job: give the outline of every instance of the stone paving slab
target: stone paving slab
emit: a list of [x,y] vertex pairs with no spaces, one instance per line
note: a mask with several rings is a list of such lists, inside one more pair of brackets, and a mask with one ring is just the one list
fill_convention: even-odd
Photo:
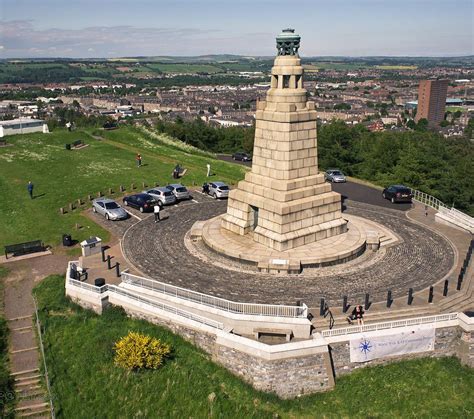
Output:
[[404,212],[353,202],[347,202],[347,212],[381,224],[395,233],[400,241],[378,253],[374,261],[361,258],[362,268],[350,263],[342,265],[337,269],[317,269],[298,275],[278,276],[252,272],[246,267],[231,267],[232,263],[227,261],[220,264],[206,263],[204,259],[189,251],[184,242],[184,237],[196,221],[209,219],[226,211],[226,201],[205,201],[197,205],[188,207],[177,207],[170,209],[170,218],[166,222],[155,224],[149,218],[131,227],[123,239],[123,249],[126,257],[137,269],[147,276],[175,285],[233,300],[261,303],[294,304],[296,300],[302,300],[310,306],[317,306],[322,296],[332,303],[340,301],[345,294],[353,300],[362,300],[366,292],[371,294],[372,301],[382,301],[385,297],[387,289],[391,289],[394,295],[405,295],[409,287],[420,290],[438,281],[450,272],[455,260],[455,251],[446,239],[432,230],[407,219]]

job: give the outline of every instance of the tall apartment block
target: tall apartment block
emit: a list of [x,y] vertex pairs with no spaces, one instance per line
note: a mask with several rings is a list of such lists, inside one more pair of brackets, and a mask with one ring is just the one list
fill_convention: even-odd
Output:
[[439,124],[444,118],[448,84],[448,80],[422,80],[419,85],[418,96],[418,105],[415,120],[417,122],[421,119],[426,118],[431,125]]

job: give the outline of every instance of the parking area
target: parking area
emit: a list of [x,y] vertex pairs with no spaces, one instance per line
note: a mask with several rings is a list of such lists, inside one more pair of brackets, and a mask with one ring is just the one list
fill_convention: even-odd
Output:
[[[116,198],[116,202],[125,209],[128,214],[128,218],[116,221],[108,220],[102,215],[98,213],[94,213],[91,208],[86,211],[86,215],[100,225],[112,233],[115,237],[123,237],[124,234],[130,227],[139,222],[153,216],[152,212],[141,213],[138,209],[123,205],[122,198]],[[174,204],[165,206],[162,211],[161,216],[162,218],[166,218],[172,215],[174,211],[178,208],[194,206],[207,202],[212,202],[215,200],[210,196],[202,193],[200,189],[190,189],[191,199],[178,202]]]

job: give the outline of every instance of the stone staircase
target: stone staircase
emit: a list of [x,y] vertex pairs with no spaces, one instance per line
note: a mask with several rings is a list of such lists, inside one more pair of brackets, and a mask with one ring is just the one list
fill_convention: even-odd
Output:
[[14,381],[15,399],[16,397],[15,417],[46,418],[51,417],[50,403],[48,394],[43,384],[43,376],[39,368],[40,362],[39,354],[34,327],[34,321],[31,315],[24,316],[8,319],[8,323],[10,332],[10,343],[9,354],[11,366],[11,376]]

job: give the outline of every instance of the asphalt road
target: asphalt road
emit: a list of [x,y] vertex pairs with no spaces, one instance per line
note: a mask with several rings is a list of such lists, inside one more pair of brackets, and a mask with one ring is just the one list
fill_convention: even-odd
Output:
[[[381,191],[374,188],[349,181],[345,183],[333,183],[333,190],[339,193],[343,196],[343,199],[348,199],[350,200],[402,211],[409,210],[412,206],[411,204],[403,203],[398,203],[392,204],[389,200],[383,199]],[[234,161],[230,155],[218,154],[217,159],[244,165],[250,167],[253,163],[249,162]]]
[[408,203],[398,203],[392,204],[388,199],[384,199],[380,190],[364,185],[352,182],[348,182],[344,183],[332,183],[332,189],[342,195],[343,199],[348,199],[354,201],[361,202],[369,204],[402,211],[408,210],[412,208],[412,204]]

